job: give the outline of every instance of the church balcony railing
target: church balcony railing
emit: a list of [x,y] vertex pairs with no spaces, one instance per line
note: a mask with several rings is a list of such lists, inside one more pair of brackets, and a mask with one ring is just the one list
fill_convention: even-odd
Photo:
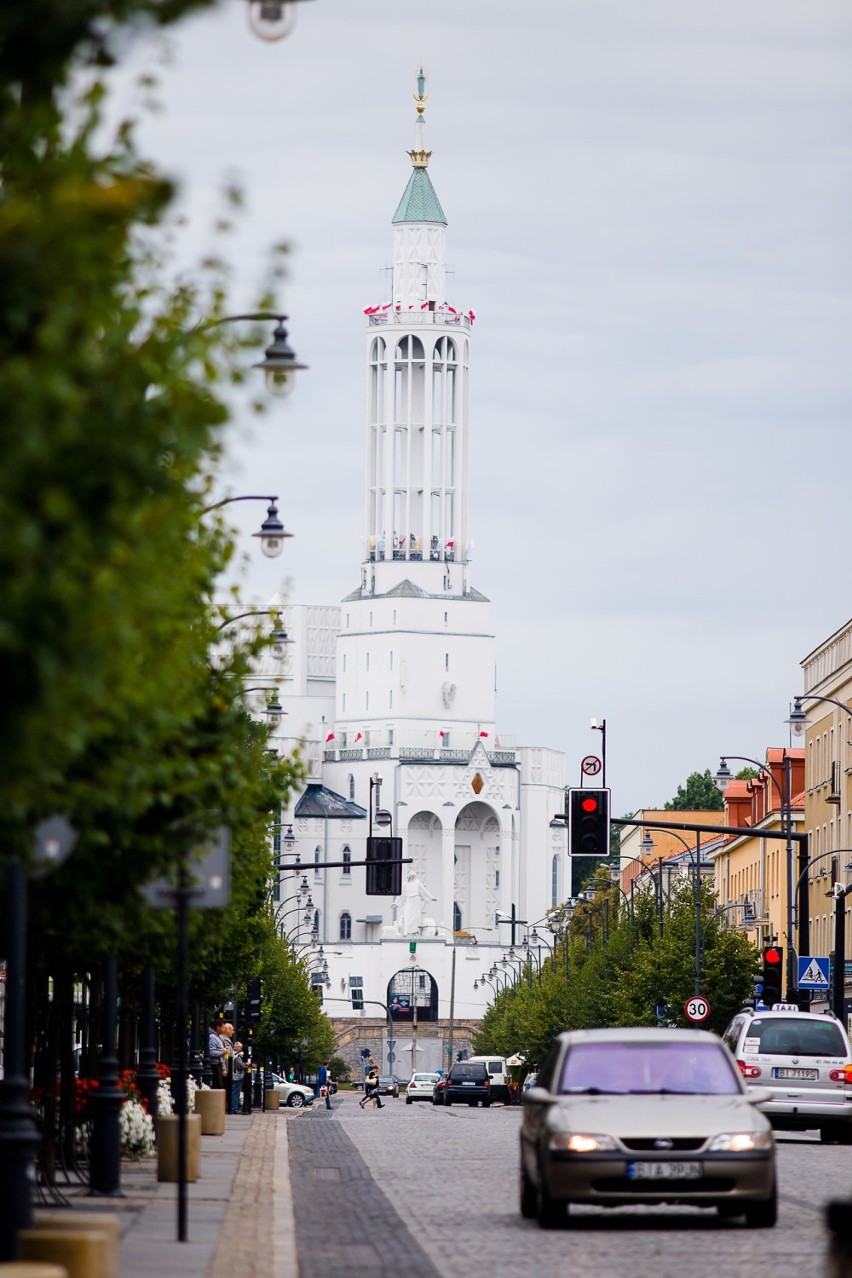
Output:
[[368,316],[369,325],[376,326],[395,324],[411,325],[413,321],[418,325],[438,325],[469,329],[472,327],[472,319],[469,315],[447,309],[423,310],[419,311],[413,308],[399,311],[390,308]]
[[459,553],[453,541],[440,546],[437,537],[433,537],[429,545],[424,548],[417,537],[412,534],[408,537],[392,538],[386,545],[381,538],[371,538],[365,548],[365,562],[400,561],[408,561],[419,562],[425,559],[435,562],[470,562],[467,545]]
[[440,730],[396,730],[392,732],[372,729],[363,732],[363,740],[353,744],[354,728],[351,732],[339,732],[335,744],[328,743],[323,752],[323,760],[329,762],[369,759],[396,758],[402,761],[429,759],[436,762],[453,763],[466,763],[477,745],[482,746],[494,766],[508,766],[516,764],[516,744],[513,736],[498,736],[489,733],[457,729],[445,730],[443,736]]

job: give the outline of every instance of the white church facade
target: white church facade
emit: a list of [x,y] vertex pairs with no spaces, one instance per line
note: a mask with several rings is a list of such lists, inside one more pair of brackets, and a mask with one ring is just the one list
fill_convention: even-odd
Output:
[[[291,642],[279,697],[287,713],[274,743],[283,752],[302,742],[308,782],[281,817],[280,928],[303,953],[331,1019],[393,1020],[394,1072],[445,1065],[448,1023],[476,1021],[494,994],[494,982],[480,980],[514,941],[518,949],[528,929],[571,892],[565,829],[552,817],[564,807],[565,761],[560,751],[517,746],[497,723],[495,645],[488,599],[472,585],[468,487],[477,452],[469,430],[469,385],[475,315],[449,305],[446,292],[446,219],[431,181],[423,134],[424,79],[418,78],[416,137],[411,174],[393,219],[392,301],[366,310],[366,395],[364,516],[358,586],[339,606],[280,605]],[[402,841],[404,897],[367,896],[363,863],[372,815],[374,835],[398,835]],[[376,825],[375,811],[390,814],[391,827]]]

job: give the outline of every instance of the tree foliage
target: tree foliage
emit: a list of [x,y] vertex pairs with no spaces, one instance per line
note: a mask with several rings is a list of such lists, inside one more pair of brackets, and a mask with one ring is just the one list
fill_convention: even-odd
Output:
[[681,811],[685,810],[708,811],[722,810],[724,806],[723,798],[708,768],[703,773],[693,772],[687,778],[685,786],[679,785],[675,797],[664,804],[664,810]]
[[315,1003],[297,1015],[305,979],[277,938],[267,900],[271,867],[269,829],[302,771],[299,757],[278,760],[268,751],[268,730],[244,713],[240,694],[263,641],[242,636],[223,648],[214,588],[234,549],[221,520],[202,517],[229,415],[220,388],[240,378],[245,335],[219,323],[228,312],[227,270],[214,259],[189,282],[173,282],[165,253],[172,184],[136,151],[131,122],[107,139],[100,68],[110,65],[134,24],[170,23],[208,0],[9,0],[0,11],[0,392],[4,408],[0,431],[0,571],[4,591],[0,622],[0,798],[4,815],[0,855],[29,857],[32,827],[50,812],[66,812],[78,832],[78,845],[65,867],[31,885],[33,973],[92,970],[106,947],[118,956],[126,989],[146,963],[154,963],[162,991],[174,982],[174,921],[145,904],[137,889],[154,875],[167,874],[221,823],[232,833],[232,899],[227,911],[196,913],[192,920],[192,994],[208,1007],[240,991],[251,977],[268,969],[283,1008],[270,996],[266,1015],[321,1042],[326,1031]]
[[[581,901],[571,913],[570,922],[552,920],[558,936],[553,953],[545,958],[539,974],[537,957],[530,957],[514,984],[500,990],[487,1009],[474,1044],[477,1053],[523,1054],[529,1063],[539,1062],[559,1031],[604,1026],[689,1025],[683,1006],[695,990],[696,915],[695,888],[691,878],[675,882],[664,905],[662,935],[659,928],[660,913],[653,888],[633,895],[633,910],[604,870],[600,870],[593,880],[594,898]],[[701,990],[713,1009],[705,1027],[720,1033],[751,994],[758,954],[744,935],[726,926],[728,915],[717,910],[712,883],[704,879],[699,893],[700,921]]]

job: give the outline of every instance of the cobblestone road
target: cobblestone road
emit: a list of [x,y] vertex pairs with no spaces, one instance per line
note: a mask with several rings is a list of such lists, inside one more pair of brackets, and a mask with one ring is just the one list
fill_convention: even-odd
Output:
[[[852,1196],[852,1149],[823,1145],[809,1135],[779,1137],[780,1219],[774,1230],[749,1230],[739,1221],[722,1221],[714,1213],[682,1209],[574,1210],[571,1229],[551,1234],[520,1218],[517,1205],[517,1147],[520,1110],[495,1106],[490,1109],[444,1108],[389,1099],[383,1111],[360,1111],[353,1097],[340,1097],[334,1112],[313,1112],[291,1126],[291,1162],[301,1265],[304,1278],[342,1274],[335,1260],[348,1258],[348,1268],[417,1276],[485,1273],[490,1278],[515,1278],[534,1261],[536,1278],[625,1278],[678,1278],[718,1271],[733,1277],[770,1272],[773,1278],[809,1278],[827,1273],[824,1205],[830,1198]],[[310,1264],[314,1251],[325,1255],[325,1263]],[[370,1195],[370,1178],[382,1193]]]

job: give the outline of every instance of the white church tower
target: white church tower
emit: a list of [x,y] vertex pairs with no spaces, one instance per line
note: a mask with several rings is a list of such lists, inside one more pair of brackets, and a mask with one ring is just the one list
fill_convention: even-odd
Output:
[[[417,72],[415,142],[407,185],[393,217],[393,273],[390,299],[366,309],[366,392],[364,516],[359,585],[338,608],[283,606],[288,630],[295,641],[282,697],[288,712],[281,748],[305,741],[310,783],[281,819],[301,864],[281,882],[283,930],[298,943],[324,946],[316,983],[326,989],[326,1009],[332,1018],[352,1017],[351,991],[363,991],[366,1018],[386,1004],[420,1027],[420,1046],[399,1047],[395,1071],[444,1065],[448,1016],[467,1023],[481,1016],[493,990],[478,979],[515,939],[571,891],[563,827],[552,819],[563,808],[564,756],[547,748],[520,749],[496,727],[495,650],[488,600],[470,583],[473,541],[467,505],[471,459],[468,385],[474,312],[451,305],[446,293],[446,218],[430,177],[425,139],[425,72]],[[366,896],[363,868],[324,867],[325,861],[363,861],[371,809],[380,805],[392,814],[392,832],[403,839],[405,900]],[[306,870],[311,906],[289,905]],[[516,915],[517,928],[496,919]]]

